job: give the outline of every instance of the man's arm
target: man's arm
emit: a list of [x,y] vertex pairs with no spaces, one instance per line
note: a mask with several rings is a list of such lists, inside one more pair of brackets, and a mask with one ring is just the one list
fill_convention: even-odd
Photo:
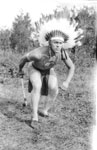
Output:
[[68,74],[66,79],[63,83],[63,86],[67,87],[65,86],[69,87],[68,86],[74,74],[75,67],[67,52],[65,50],[64,56],[63,54],[63,59],[62,59],[64,63],[65,63],[68,69]]
[[29,62],[29,61],[26,55],[24,55],[21,59],[19,63],[19,72],[21,72],[23,67],[24,67],[25,63],[28,62]]
[[21,59],[19,65],[19,72],[23,71],[22,70],[22,69],[27,62],[38,60],[41,56],[41,54],[40,54],[38,49],[38,52],[36,48],[35,50],[33,50],[30,52],[24,55]]

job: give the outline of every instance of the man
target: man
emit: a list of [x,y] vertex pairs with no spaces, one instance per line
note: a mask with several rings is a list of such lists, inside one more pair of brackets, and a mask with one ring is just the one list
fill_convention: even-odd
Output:
[[31,99],[33,111],[32,121],[31,125],[32,123],[37,121],[38,123],[38,108],[39,102],[41,95],[43,95],[47,96],[46,101],[45,99],[46,103],[44,110],[42,112],[44,116],[49,116],[50,102],[49,104],[49,100],[52,104],[56,98],[58,94],[58,84],[57,77],[55,72],[54,67],[59,61],[60,60],[62,60],[68,68],[69,70],[68,75],[66,79],[63,83],[62,88],[67,89],[72,78],[74,73],[74,65],[67,52],[64,48],[65,47],[64,45],[65,43],[68,44],[69,35],[64,33],[63,31],[55,29],[56,30],[50,30],[43,35],[41,35],[40,40],[41,42],[41,37],[43,36],[46,42],[47,40],[48,44],[49,45],[43,46],[42,46],[33,50],[25,55],[23,57],[20,62],[19,66],[19,70],[20,74],[22,73],[22,69],[24,66],[26,62],[30,62],[29,65],[28,69],[29,75],[29,89],[28,87],[29,92],[32,92],[32,101]]

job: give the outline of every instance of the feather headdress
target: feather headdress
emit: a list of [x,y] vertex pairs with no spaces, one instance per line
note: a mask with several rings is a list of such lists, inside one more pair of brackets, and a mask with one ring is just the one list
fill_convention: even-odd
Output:
[[82,32],[83,34],[83,30],[81,29],[77,29],[77,25],[79,25],[74,21],[72,24],[69,19],[68,21],[66,18],[62,18],[60,19],[53,19],[43,24],[40,29],[39,34],[39,41],[40,45],[48,45],[48,40],[49,42],[50,38],[55,37],[59,37],[64,39],[64,48],[66,48],[66,49],[74,47],[76,45],[80,46],[81,44],[80,40],[81,40],[83,36]]

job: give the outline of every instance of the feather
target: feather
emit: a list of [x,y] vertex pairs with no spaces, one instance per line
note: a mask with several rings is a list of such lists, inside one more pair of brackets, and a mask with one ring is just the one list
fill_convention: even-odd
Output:
[[[76,45],[78,45],[76,44],[81,42],[80,41],[82,37],[81,37],[83,34],[83,30],[80,28],[76,30],[76,28],[78,25],[75,20],[71,22],[73,23],[71,25],[70,20],[66,19],[67,18],[55,19],[55,18],[51,20],[47,22],[46,22],[40,27],[39,36],[39,41],[40,45],[48,45],[49,38],[55,36],[59,36],[64,38],[64,48],[66,48],[66,49],[74,47]],[[79,45],[81,44],[77,44]]]

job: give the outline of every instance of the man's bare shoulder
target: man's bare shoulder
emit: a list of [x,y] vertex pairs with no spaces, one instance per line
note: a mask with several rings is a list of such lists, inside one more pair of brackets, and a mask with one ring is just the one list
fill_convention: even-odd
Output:
[[46,46],[42,46],[44,47],[39,47],[34,49],[24,55],[29,59],[27,60],[29,60],[33,58],[35,58],[40,59],[45,53],[46,55],[46,53],[48,49],[48,47]]
[[32,53],[36,54],[34,53],[43,53],[47,51],[48,50],[48,46],[41,46],[43,47],[39,47],[34,49],[29,52],[30,54]]

